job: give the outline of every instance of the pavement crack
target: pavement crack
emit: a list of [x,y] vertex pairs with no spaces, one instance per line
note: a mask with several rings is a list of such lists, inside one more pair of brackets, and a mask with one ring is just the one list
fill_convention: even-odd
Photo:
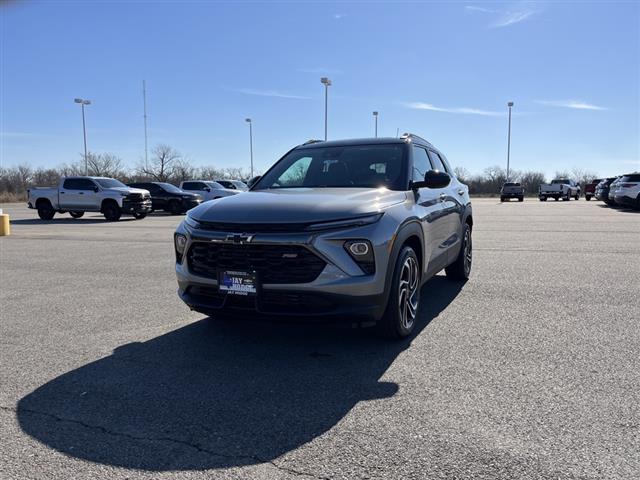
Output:
[[[117,437],[122,437],[138,441],[167,442],[185,446],[193,449],[199,452],[216,457],[228,459],[240,459],[249,460],[259,464],[268,464],[281,471],[298,476],[308,477],[320,480],[331,480],[331,478],[326,476],[319,476],[312,473],[306,472],[279,464],[274,461],[263,458],[258,455],[237,455],[223,454],[203,447],[196,443],[166,436],[160,437],[156,437],[138,436],[123,432],[113,431],[103,426],[90,424],[80,420],[61,417],[57,415],[50,413],[27,408],[19,408],[20,412],[48,417],[56,421],[70,423],[92,430],[96,430],[104,434]],[[18,414],[18,409],[14,407],[0,406],[0,410],[9,411]]]

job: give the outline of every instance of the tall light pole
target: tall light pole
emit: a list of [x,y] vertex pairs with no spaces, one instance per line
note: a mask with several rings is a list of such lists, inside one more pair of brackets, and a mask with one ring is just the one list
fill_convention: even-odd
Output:
[[511,126],[511,115],[512,107],[514,106],[514,102],[511,101],[507,103],[508,109],[508,140],[507,163],[507,169],[506,180],[508,183],[510,176],[510,148]]
[[85,99],[77,98],[73,101],[81,105],[83,129],[84,147],[85,171],[85,175],[88,175],[88,168],[87,147],[86,131],[85,114],[84,109],[85,105],[90,105],[91,101]]
[[246,118],[245,121],[249,124],[250,136],[250,150],[251,170],[251,178],[253,178],[254,174],[253,154],[252,139],[252,122],[251,118]]
[[378,111],[373,111],[373,115],[375,119],[375,138],[379,137],[378,136]]
[[321,83],[325,85],[325,116],[324,114],[325,120],[324,124],[325,128],[325,133],[324,138],[326,142],[327,139],[327,130],[328,108],[328,87],[332,85],[332,84],[331,80],[326,77],[322,77],[321,79]]
[[147,126],[147,120],[146,87],[146,83],[143,79],[143,107],[144,129],[145,155],[145,168],[148,168],[148,147]]

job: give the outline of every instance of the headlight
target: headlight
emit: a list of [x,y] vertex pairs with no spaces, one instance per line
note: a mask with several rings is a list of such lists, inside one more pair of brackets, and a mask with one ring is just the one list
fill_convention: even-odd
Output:
[[175,233],[174,236],[174,243],[176,258],[176,263],[180,263],[184,254],[185,249],[187,241],[187,237],[183,234]]
[[306,230],[319,230],[351,227],[355,227],[367,225],[375,223],[381,219],[384,213],[377,213],[374,214],[342,220],[323,222],[312,224],[306,227]]
[[188,214],[187,214],[184,220],[184,221],[188,226],[192,228],[197,229],[201,228],[201,224],[196,220]]
[[364,273],[369,275],[375,273],[375,259],[371,243],[367,240],[362,239],[360,240],[349,240],[344,243],[344,247],[347,252],[363,271]]

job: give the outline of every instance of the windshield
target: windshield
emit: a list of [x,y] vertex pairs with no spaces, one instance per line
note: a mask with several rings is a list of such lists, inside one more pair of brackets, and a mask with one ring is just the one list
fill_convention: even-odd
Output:
[[386,187],[393,190],[406,190],[406,165],[404,144],[382,144],[378,145],[362,145],[295,149],[284,157],[258,181],[253,190],[285,188],[320,188],[324,187],[339,188],[371,188]]
[[127,186],[123,183],[117,180],[108,178],[94,178],[94,179],[101,187],[106,188],[123,188],[121,187],[127,188]]
[[205,182],[208,187],[215,189],[224,189],[225,187],[219,183],[214,181],[209,181]]
[[156,184],[165,190],[165,191],[173,193],[185,193],[180,189],[172,184],[166,183],[158,183]]
[[552,180],[551,184],[568,184],[569,182],[569,180],[565,179],[554,179],[556,180]]
[[232,184],[235,185],[236,188],[242,190],[247,190],[248,188],[248,187],[244,182],[240,181],[232,181]]
[[504,187],[518,187],[521,185],[518,183],[506,183],[505,182]]

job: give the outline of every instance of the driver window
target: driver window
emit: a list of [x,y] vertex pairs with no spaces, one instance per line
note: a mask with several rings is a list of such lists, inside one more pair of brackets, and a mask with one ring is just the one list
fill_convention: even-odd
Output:
[[311,157],[302,157],[296,161],[288,168],[284,171],[282,175],[277,179],[276,184],[281,187],[302,187],[311,163],[312,159]]
[[412,180],[415,182],[420,182],[424,181],[426,173],[431,169],[431,165],[428,156],[427,152],[423,147],[413,146],[413,169]]

